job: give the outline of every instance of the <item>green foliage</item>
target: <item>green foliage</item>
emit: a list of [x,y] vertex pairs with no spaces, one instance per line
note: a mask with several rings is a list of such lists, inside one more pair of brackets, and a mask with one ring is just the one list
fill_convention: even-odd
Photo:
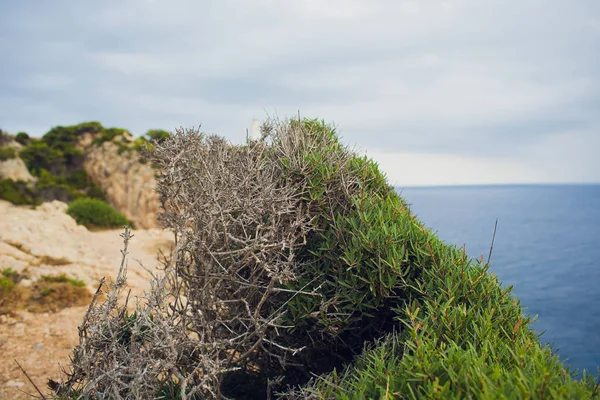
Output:
[[102,201],[106,201],[106,196],[103,189],[101,188],[97,185],[92,182],[91,181],[88,189],[87,192],[87,197],[94,199],[96,199]]
[[15,139],[17,142],[25,146],[29,144],[30,140],[30,139],[29,135],[25,132],[20,132],[16,135]]
[[15,181],[11,179],[0,179],[0,199],[8,201],[16,205],[32,205],[39,204],[39,200],[35,191],[30,188],[26,182],[22,181]]
[[66,169],[65,167],[66,159],[62,151],[51,147],[44,141],[34,141],[20,152],[20,156],[27,166],[32,175],[39,176],[42,169],[49,171],[53,174],[64,174]]
[[145,136],[147,136],[149,140],[161,142],[167,138],[171,135],[169,131],[158,129],[151,129],[146,132]]
[[91,181],[88,176],[84,168],[78,168],[71,172],[71,174],[66,178],[66,182],[73,188],[82,190],[87,188],[91,185]]
[[[308,242],[306,254],[301,255],[315,283],[300,282],[294,289],[317,290],[339,312],[339,319],[323,318],[323,300],[315,296],[297,296],[290,301],[288,319],[284,324],[294,323],[297,329],[316,329],[320,332],[333,332],[335,348],[342,343],[354,352],[366,343],[377,343],[375,347],[356,360],[343,376],[333,373],[318,379],[311,389],[320,398],[352,399],[437,398],[480,398],[485,399],[539,397],[588,398],[594,387],[594,379],[589,376],[581,382],[575,381],[550,349],[541,345],[519,303],[488,271],[488,265],[467,258],[461,250],[444,244],[411,213],[406,204],[386,182],[375,163],[364,158],[353,158],[350,163],[353,173],[363,177],[358,194],[352,199],[353,207],[346,211],[329,207],[328,192],[336,166],[319,164],[323,152],[336,151],[337,142],[333,138],[329,147],[314,149],[304,157],[314,164],[312,175],[307,176],[309,199],[319,204],[322,230]],[[331,130],[314,121],[306,121],[310,125],[330,136]]]
[[7,293],[11,292],[15,285],[12,279],[4,276],[0,278],[0,294],[4,295],[5,294],[9,294]]
[[0,276],[0,295],[6,295],[12,291],[15,285],[17,280],[19,279],[19,275],[16,271],[11,268],[6,268],[1,271]]
[[43,275],[40,280],[49,283],[68,283],[76,287],[85,287],[86,285],[84,281],[71,278],[67,276],[64,273],[56,276],[47,275]]
[[94,139],[93,143],[96,145],[100,145],[105,142],[109,142],[116,138],[118,136],[128,132],[127,130],[120,128],[111,128],[105,129],[103,128],[101,132],[102,132],[101,136],[95,139]]
[[101,200],[106,199],[103,191],[90,180],[83,168],[83,152],[75,147],[83,133],[102,133],[103,137],[112,137],[124,131],[116,128],[105,129],[97,122],[88,122],[72,126],[58,126],[53,128],[39,140],[29,140],[28,144],[19,154],[32,174],[40,178],[34,190],[36,198],[42,201],[60,200],[68,203],[73,200],[84,196]]
[[85,198],[81,198],[72,202],[67,209],[67,213],[71,215],[78,223],[88,227],[109,228],[121,227],[125,225],[132,225],[132,223],[124,216],[109,205],[97,199]]
[[53,176],[46,170],[42,168],[35,188],[36,192],[36,195],[42,202],[56,200],[62,201],[67,203],[73,200],[85,196],[82,192],[77,191],[74,187],[68,184],[66,178],[59,176]]
[[12,147],[0,147],[0,162],[15,158],[17,155],[16,150]]
[[71,126],[58,126],[53,128],[42,137],[43,141],[51,148],[59,150],[64,150],[75,145],[78,141],[80,136],[85,133],[90,133],[94,134],[106,131],[99,122],[93,121],[91,122],[86,122]]

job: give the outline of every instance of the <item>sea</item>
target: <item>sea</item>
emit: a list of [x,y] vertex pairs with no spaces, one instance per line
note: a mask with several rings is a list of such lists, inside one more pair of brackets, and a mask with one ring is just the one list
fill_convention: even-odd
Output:
[[526,314],[539,317],[530,327],[540,335],[541,341],[550,345],[572,371],[577,369],[580,377],[583,368],[597,377],[600,371],[600,185],[505,185],[499,186],[461,186],[396,188],[402,197],[410,204],[410,209],[446,243],[465,247],[471,257],[488,257],[497,219],[497,226],[490,263],[490,271],[496,274],[504,287],[513,286],[513,292],[520,300]]

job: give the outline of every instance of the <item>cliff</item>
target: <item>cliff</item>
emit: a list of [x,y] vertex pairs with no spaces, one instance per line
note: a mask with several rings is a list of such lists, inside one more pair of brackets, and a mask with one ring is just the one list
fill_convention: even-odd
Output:
[[[0,179],[11,179],[15,181],[35,182],[37,179],[30,173],[22,159],[19,157],[15,157],[4,160],[0,160]],[[2,143],[4,148],[13,148],[16,154],[24,147],[11,136],[6,135],[6,143]]]
[[97,135],[87,133],[82,136],[78,146],[84,151],[83,167],[92,181],[104,190],[108,202],[135,224],[135,227],[145,229],[158,227],[157,216],[159,209],[159,201],[155,189],[154,169],[149,164],[144,164],[139,161],[139,156],[135,150],[122,151],[117,142],[128,143],[132,138],[126,133],[116,137],[113,141],[106,141],[98,145],[93,142]]

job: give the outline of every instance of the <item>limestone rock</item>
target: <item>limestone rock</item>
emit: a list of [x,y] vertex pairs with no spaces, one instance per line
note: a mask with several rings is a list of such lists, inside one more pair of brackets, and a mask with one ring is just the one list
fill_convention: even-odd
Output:
[[80,145],[85,149],[84,167],[89,177],[105,191],[109,203],[134,223],[136,228],[141,228],[145,229],[158,227],[157,217],[160,205],[157,193],[155,191],[156,184],[154,176],[155,170],[149,165],[140,163],[137,152],[131,151],[126,151],[119,154],[119,148],[117,144],[110,142],[104,142],[101,146],[89,145],[94,137],[83,135]]
[[[109,281],[115,278],[121,261],[122,238],[120,229],[94,232],[76,224],[72,217],[65,213],[66,204],[58,201],[46,203],[36,208],[28,206],[15,206],[8,202],[0,200],[0,269],[10,267],[29,276],[28,280],[19,282],[20,287],[30,285],[43,275],[57,275],[63,273],[72,278],[83,280],[92,294],[96,290],[100,279],[104,277]],[[73,347],[78,343],[77,328],[81,323],[87,307],[71,307],[54,312],[42,314],[19,310],[10,315],[0,315],[0,358],[7,360],[17,359],[35,382],[46,382],[50,379],[59,380],[60,376],[57,364],[68,365]],[[131,292],[130,304],[135,304],[135,298],[149,288],[150,271],[156,272],[160,265],[157,259],[158,249],[168,251],[173,242],[171,232],[162,229],[134,230],[129,246],[127,282]],[[33,389],[23,385],[23,376],[19,368],[0,368],[0,398],[23,400],[31,398],[16,389]]]
[[[31,175],[24,162],[21,158],[17,156],[17,157],[3,161],[0,161],[0,179],[11,179],[17,181],[33,182],[37,181],[37,178]],[[24,147],[19,143],[11,139],[5,146],[14,148],[17,153]]]

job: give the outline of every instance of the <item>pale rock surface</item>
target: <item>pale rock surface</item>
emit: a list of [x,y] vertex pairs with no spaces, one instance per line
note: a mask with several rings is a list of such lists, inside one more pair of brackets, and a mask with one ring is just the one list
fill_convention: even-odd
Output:
[[[21,158],[17,156],[17,157],[3,161],[0,161],[0,179],[11,179],[17,181],[33,182],[37,181],[37,178],[31,175],[25,164]],[[18,153],[23,147],[21,144],[13,140],[4,145],[7,147],[13,147]]]
[[[10,267],[20,272],[26,269],[32,281],[46,274],[55,275],[64,273],[71,277],[85,281],[90,292],[94,292],[101,278],[114,279],[121,260],[120,250],[122,246],[121,230],[115,230],[92,232],[79,225],[65,212],[67,204],[57,201],[42,204],[36,208],[13,205],[0,199],[0,269]],[[87,307],[71,307],[55,313],[34,313],[19,311],[11,316],[0,316],[0,358],[6,362],[0,363],[0,399],[30,399],[17,388],[33,394],[34,390],[13,361],[17,359],[38,386],[43,389],[48,379],[59,379],[59,363],[66,367],[73,348],[78,342],[77,327],[81,322]],[[149,287],[149,271],[156,271],[160,265],[157,259],[158,249],[168,252],[172,242],[172,234],[165,229],[133,230],[134,237],[130,241],[128,261],[128,282],[133,300]],[[25,382],[23,387],[14,382]]]
[[99,146],[91,144],[95,136],[88,134],[83,134],[78,146],[83,149],[85,154],[84,167],[89,177],[105,191],[107,198],[112,205],[134,223],[136,227],[145,229],[158,227],[157,217],[160,205],[158,196],[155,191],[156,183],[154,176],[156,171],[148,164],[143,164],[138,161],[139,157],[138,152],[128,151],[118,154],[119,147],[115,143],[105,142]]

